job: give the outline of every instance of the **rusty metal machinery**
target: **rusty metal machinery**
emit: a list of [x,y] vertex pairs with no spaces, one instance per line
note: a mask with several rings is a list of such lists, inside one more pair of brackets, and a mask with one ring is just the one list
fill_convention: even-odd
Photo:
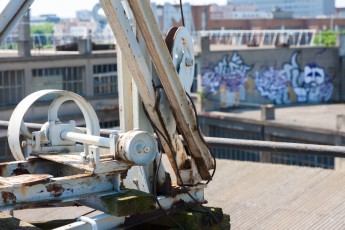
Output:
[[[8,124],[8,142],[16,162],[0,163],[0,210],[11,209],[70,201],[74,201],[106,213],[93,218],[81,217],[77,222],[60,229],[107,229],[124,226],[126,218],[139,214],[157,217],[157,212],[164,213],[173,212],[177,207],[185,208],[205,203],[204,190],[211,179],[215,168],[215,163],[210,151],[199,129],[192,101],[188,95],[193,82],[195,63],[192,37],[184,27],[172,28],[164,41],[155,20],[148,1],[99,0],[117,40],[117,45],[121,48],[120,61],[131,67],[119,73],[120,83],[119,90],[123,92],[128,89],[127,95],[123,94],[119,99],[122,109],[121,131],[111,131],[108,136],[101,136],[98,117],[90,104],[82,97],[72,92],[54,89],[43,90],[30,94],[17,105]],[[47,122],[40,126],[39,130],[33,130],[26,126],[24,119],[26,113],[36,102],[44,97],[52,99],[47,114]],[[76,127],[75,121],[62,122],[57,113],[66,101],[73,101],[81,111],[86,125],[84,129]],[[12,12],[21,11],[28,8],[33,1],[10,1],[7,7]],[[0,18],[6,18],[6,22],[0,22],[0,35],[7,31],[3,25],[18,20],[18,14],[9,14],[1,13]],[[172,184],[170,175],[165,171],[168,166],[176,176],[176,183]],[[219,224],[220,220],[209,210],[205,209],[213,219],[213,224]],[[162,162],[162,154],[158,150],[158,143],[168,158],[167,162]],[[137,87],[133,89],[131,81],[126,80],[127,76],[132,76],[133,82]],[[183,136],[185,144],[181,140],[179,133]],[[152,62],[156,71],[151,70]],[[172,220],[179,228],[181,225]]]

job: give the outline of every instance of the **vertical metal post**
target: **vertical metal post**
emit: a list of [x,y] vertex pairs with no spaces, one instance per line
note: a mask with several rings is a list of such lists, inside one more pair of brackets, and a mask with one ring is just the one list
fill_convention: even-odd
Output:
[[[341,133],[344,133],[345,131],[345,115],[343,114],[338,114],[336,117],[336,129],[338,134],[337,135],[335,138],[335,145],[340,146],[341,146],[345,143],[343,143]],[[338,171],[345,171],[345,158],[341,158],[337,157],[335,158],[334,159],[334,168]]]

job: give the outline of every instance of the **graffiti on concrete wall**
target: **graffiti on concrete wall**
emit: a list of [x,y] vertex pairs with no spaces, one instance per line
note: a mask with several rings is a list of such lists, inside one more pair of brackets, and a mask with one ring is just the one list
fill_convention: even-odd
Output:
[[[241,56],[235,51],[231,58],[225,56],[219,62],[214,65],[207,65],[202,71],[202,81],[203,91],[206,96],[214,95],[218,93],[221,101],[227,100],[226,106],[230,106],[234,104],[234,100],[246,100],[246,94],[254,94],[252,90],[245,91],[245,85],[250,82],[254,82],[254,91],[258,92],[259,97],[263,97],[276,104],[305,103],[326,102],[330,100],[332,96],[334,87],[333,82],[333,77],[329,76],[322,67],[314,62],[311,62],[303,66],[299,64],[297,60],[301,52],[294,52],[289,61],[279,66],[272,66],[266,65],[262,66],[251,73],[255,66],[246,64]],[[251,98],[257,99],[255,96]]]
[[245,90],[244,85],[246,80],[248,76],[248,72],[252,67],[245,64],[242,59],[240,55],[236,52],[234,52],[230,59],[228,55],[224,56],[222,60],[215,64],[210,64],[202,69],[202,84],[203,90],[206,95],[210,95],[220,93],[222,107],[232,106],[235,100],[237,102],[241,99],[245,98]]
[[261,95],[268,98],[273,102],[277,104],[287,104],[293,102],[304,103],[311,102],[309,103],[318,102],[326,102],[330,100],[333,92],[333,79],[325,73],[324,69],[319,66],[315,63],[306,64],[303,68],[298,64],[297,59],[300,52],[295,52],[292,56],[290,62],[283,65],[282,69],[276,69],[272,67],[268,67],[264,70],[255,71],[255,80],[256,86]]

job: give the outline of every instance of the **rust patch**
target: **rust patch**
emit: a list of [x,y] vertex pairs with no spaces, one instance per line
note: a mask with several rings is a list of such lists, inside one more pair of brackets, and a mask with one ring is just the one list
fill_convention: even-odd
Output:
[[13,170],[11,175],[17,175],[15,176],[26,174],[30,174],[30,172],[25,168],[23,163],[18,163],[17,166],[17,168]]
[[3,200],[3,204],[6,205],[10,204],[11,203],[15,204],[16,202],[16,197],[12,192],[8,192],[2,191],[1,194]]
[[50,192],[52,197],[56,197],[54,198],[60,197],[65,190],[61,185],[54,183],[46,186],[47,192]]

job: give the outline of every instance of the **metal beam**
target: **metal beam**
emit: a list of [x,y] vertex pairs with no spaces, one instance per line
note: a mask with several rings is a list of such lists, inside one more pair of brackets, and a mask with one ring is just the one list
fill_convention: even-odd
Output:
[[186,146],[195,162],[202,179],[207,180],[211,178],[209,170],[215,167],[212,158],[212,157],[200,134],[195,117],[194,112],[187,97],[184,89],[181,83],[176,69],[173,64],[171,55],[164,41],[150,6],[150,2],[146,0],[142,1],[134,0],[129,2],[130,6],[137,23],[137,25],[144,39],[154,65],[164,89],[170,103],[171,109],[177,124],[177,125],[187,144]]
[[[101,3],[117,41],[117,42],[120,47],[127,64],[130,68],[129,69],[136,84],[146,109],[152,121],[162,133],[157,133],[161,138],[161,143],[175,173],[179,170],[183,169],[187,158],[187,153],[181,141],[178,137],[177,131],[169,134],[165,128],[168,124],[164,123],[164,119],[155,111],[156,97],[156,90],[152,84],[152,74],[146,62],[145,57],[136,38],[121,2],[117,0],[100,0]],[[177,167],[174,162],[176,161]],[[170,149],[171,146],[174,149]]]
[[3,10],[0,14],[0,42],[7,37],[11,30],[22,17],[29,8],[31,4],[32,4],[34,0],[11,0]]

